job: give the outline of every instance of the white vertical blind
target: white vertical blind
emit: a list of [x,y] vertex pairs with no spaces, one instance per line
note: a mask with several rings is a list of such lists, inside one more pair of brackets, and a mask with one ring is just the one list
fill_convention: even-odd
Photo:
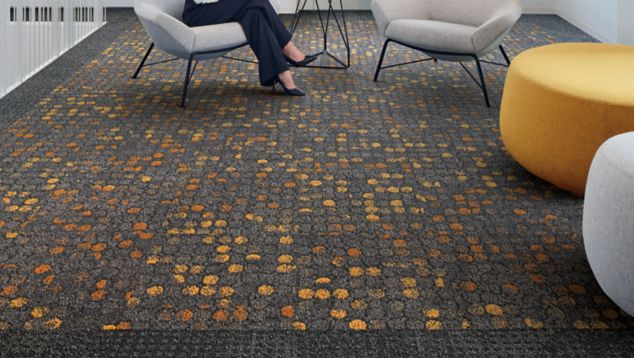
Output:
[[0,97],[2,97],[51,62],[96,30],[105,24],[105,13],[104,0],[0,0],[0,39],[2,43],[0,51]]

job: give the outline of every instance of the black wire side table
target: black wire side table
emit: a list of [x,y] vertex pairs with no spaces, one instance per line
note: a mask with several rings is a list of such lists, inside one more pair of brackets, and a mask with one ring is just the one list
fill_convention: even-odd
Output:
[[[308,1],[314,1],[315,7],[318,15],[323,36],[323,49],[314,55],[320,56],[325,55],[333,59],[337,64],[332,66],[316,65],[310,65],[306,67],[329,69],[348,69],[351,64],[351,51],[347,25],[343,5],[343,0],[339,0],[339,9],[336,9],[332,4],[338,0],[325,0],[329,3],[326,10],[320,9],[319,0],[297,0],[296,8],[291,27],[291,34],[294,34],[302,18],[302,16],[307,10],[305,9]],[[328,38],[331,22],[335,23],[340,36],[346,49],[346,59],[341,59],[336,55],[330,52]]]

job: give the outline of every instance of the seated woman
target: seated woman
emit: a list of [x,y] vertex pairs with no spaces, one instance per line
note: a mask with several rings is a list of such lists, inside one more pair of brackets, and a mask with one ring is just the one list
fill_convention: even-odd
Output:
[[280,83],[286,95],[294,96],[304,96],[303,92],[296,86],[289,68],[289,63],[294,66],[299,67],[305,66],[315,60],[315,56],[305,56],[291,41],[291,35],[268,0],[186,0],[183,16],[183,20],[189,27],[217,24],[231,22],[238,22],[242,27],[249,43],[259,62],[259,69],[260,81],[263,86],[275,86],[276,83]]

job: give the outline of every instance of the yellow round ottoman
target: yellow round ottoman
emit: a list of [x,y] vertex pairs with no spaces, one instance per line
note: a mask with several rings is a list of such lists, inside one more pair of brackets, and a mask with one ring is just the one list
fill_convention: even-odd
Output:
[[528,50],[514,59],[507,76],[501,108],[500,125],[502,139],[508,151],[522,166],[537,176],[559,187],[579,195],[583,195],[591,162],[596,151],[604,141],[616,135],[634,130],[634,47],[617,45],[569,43],[553,45]]

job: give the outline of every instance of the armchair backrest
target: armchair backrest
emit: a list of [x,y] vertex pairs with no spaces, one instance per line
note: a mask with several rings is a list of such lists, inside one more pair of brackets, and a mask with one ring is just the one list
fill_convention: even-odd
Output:
[[[134,9],[145,29],[152,39],[156,47],[177,57],[188,59],[194,49],[196,42],[196,32],[182,22],[182,16],[185,5],[185,0],[134,0]],[[277,0],[269,0],[276,11],[279,10],[279,4]],[[223,1],[233,1],[231,0],[220,0]]]
[[429,19],[428,0],[372,0],[371,7],[375,19],[378,31],[381,36],[384,36],[387,29],[391,21],[402,19]]
[[431,20],[441,21],[461,24],[475,27],[479,27],[496,16],[497,13],[510,6],[520,7],[519,0],[423,0],[428,2],[429,15]]
[[182,15],[184,8],[185,0],[134,0],[134,10],[154,43],[156,47],[175,56],[183,58],[188,58],[194,45],[195,36],[192,30],[182,22]]
[[185,4],[185,0],[135,0],[135,10],[138,5],[145,4],[150,5],[160,11],[173,17],[178,20],[182,21],[182,16],[184,9]]

